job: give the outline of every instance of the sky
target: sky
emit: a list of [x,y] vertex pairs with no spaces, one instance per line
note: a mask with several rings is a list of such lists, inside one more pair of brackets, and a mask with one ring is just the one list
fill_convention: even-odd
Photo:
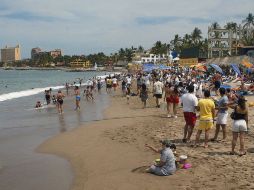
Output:
[[21,45],[21,50],[22,58],[30,58],[31,48],[38,47],[45,51],[49,51],[58,48],[62,49],[64,55],[87,55],[93,53],[103,52],[108,55],[117,51],[121,48],[137,47],[141,45],[146,49],[151,48],[156,41],[161,41],[168,44],[173,38],[176,33],[182,36],[187,33],[191,33],[196,26],[201,29],[204,37],[207,37],[207,29],[210,24],[216,21],[222,26],[231,21],[240,23],[247,17],[248,13],[254,13],[254,0],[150,0],[50,0],[0,0],[0,47]]

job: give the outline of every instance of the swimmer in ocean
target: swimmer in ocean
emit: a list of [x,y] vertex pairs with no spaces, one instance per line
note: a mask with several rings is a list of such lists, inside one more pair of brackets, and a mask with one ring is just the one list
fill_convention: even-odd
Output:
[[35,107],[35,108],[39,108],[42,107],[41,102],[39,101],[37,101]]
[[76,103],[76,107],[75,110],[81,109],[80,108],[80,99],[81,99],[80,95],[80,91],[78,86],[75,86],[74,92],[75,94]]

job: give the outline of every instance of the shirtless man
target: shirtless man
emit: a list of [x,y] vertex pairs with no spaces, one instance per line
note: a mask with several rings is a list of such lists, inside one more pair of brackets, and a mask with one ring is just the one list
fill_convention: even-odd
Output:
[[63,112],[63,98],[66,96],[60,91],[62,90],[59,90],[56,96],[57,100],[57,106],[59,114],[62,114]]

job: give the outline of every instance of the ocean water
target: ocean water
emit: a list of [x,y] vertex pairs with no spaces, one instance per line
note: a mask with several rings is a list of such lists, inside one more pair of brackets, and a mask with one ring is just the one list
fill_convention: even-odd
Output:
[[[95,93],[95,102],[87,101],[81,95],[81,111],[75,111],[75,98],[71,95],[67,96],[64,100],[64,115],[59,115],[54,105],[38,110],[34,109],[34,105],[37,100],[44,101],[44,90],[52,88],[54,94],[58,89],[63,88],[66,82],[72,83],[77,82],[77,78],[84,78],[84,83],[89,79],[96,76],[103,76],[110,73],[100,72],[75,72],[26,70],[25,71],[9,70],[0,70],[0,189],[9,190],[36,190],[69,190],[72,183],[73,177],[71,167],[67,161],[54,155],[40,154],[35,151],[37,147],[47,139],[56,135],[73,129],[91,121],[103,119],[103,110],[107,107],[109,102],[108,95],[103,88],[101,93]],[[74,94],[71,89],[69,94]],[[81,91],[84,91],[82,86]],[[66,89],[63,89],[64,94]]]
[[83,83],[84,82],[93,77],[98,76],[110,74],[103,72],[67,72],[59,70],[46,71],[36,70],[0,70],[0,101],[1,101],[37,94],[45,90],[50,88],[55,89],[63,88],[66,82],[73,84],[74,82],[78,83],[79,79],[83,79]]

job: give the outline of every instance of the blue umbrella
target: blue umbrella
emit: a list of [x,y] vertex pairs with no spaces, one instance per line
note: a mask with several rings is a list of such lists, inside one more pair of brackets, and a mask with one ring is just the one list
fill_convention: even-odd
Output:
[[222,74],[224,74],[223,70],[217,65],[215,64],[210,64],[211,68],[212,67],[217,71]]
[[235,64],[231,64],[232,69],[240,76],[241,76],[241,73],[238,66]]

